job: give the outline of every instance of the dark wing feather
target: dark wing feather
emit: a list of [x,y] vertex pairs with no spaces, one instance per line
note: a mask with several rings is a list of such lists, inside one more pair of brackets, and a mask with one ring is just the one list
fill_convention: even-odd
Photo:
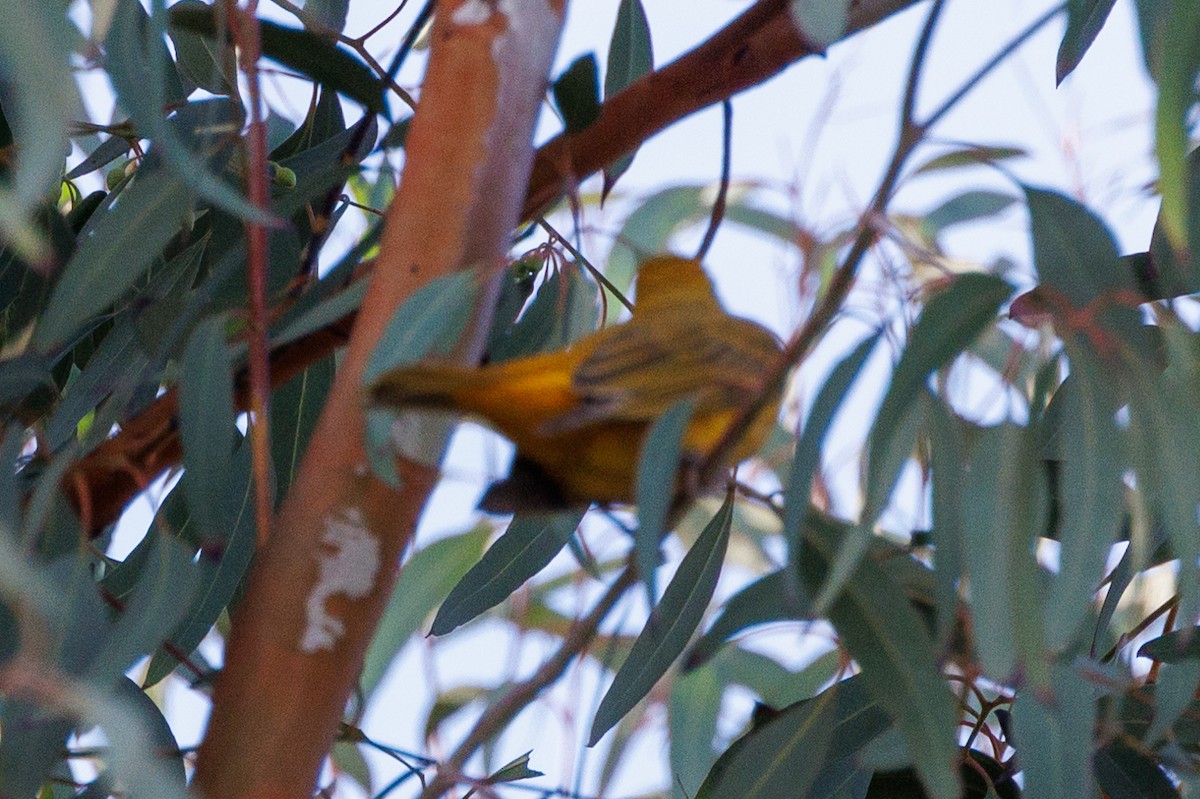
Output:
[[637,318],[613,330],[578,366],[572,376],[572,387],[582,402],[570,411],[545,423],[542,429],[548,434],[570,431],[600,421],[650,421],[657,418],[682,399],[693,398],[695,413],[702,414],[739,404],[760,387],[764,373],[780,350],[774,335],[755,323],[720,314],[699,319]]

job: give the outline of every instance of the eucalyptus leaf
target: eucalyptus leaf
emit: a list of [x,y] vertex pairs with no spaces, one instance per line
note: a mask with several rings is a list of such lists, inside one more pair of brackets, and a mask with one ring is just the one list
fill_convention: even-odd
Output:
[[583,511],[566,511],[552,515],[515,516],[508,528],[486,552],[481,560],[466,573],[441,604],[430,631],[431,635],[444,635],[501,603],[553,560],[576,530],[583,517]]
[[727,499],[684,558],[627,657],[600,703],[589,734],[589,746],[593,745],[645,696],[676,659],[699,624],[716,586],[728,541],[733,512],[732,494]]
[[831,771],[837,770],[844,759],[889,728],[890,721],[881,704],[870,696],[861,677],[836,684],[815,698],[802,701],[783,710],[763,712],[748,732],[732,744],[713,767],[694,799],[768,799],[788,795],[802,796],[819,795],[811,792],[813,786]]
[[434,608],[451,590],[481,554],[490,531],[488,526],[480,525],[464,533],[439,540],[417,551],[403,567],[366,656],[360,680],[361,691],[369,698],[377,688],[388,666],[399,651],[420,628]]
[[91,218],[81,235],[79,245],[56,284],[33,335],[32,346],[43,351],[51,349],[67,340],[78,327],[122,298],[148,270],[177,232],[191,202],[191,194],[183,180],[163,170],[143,168],[129,187],[117,194],[111,195],[106,207]]
[[1102,28],[1115,4],[1115,0],[1069,0],[1067,4],[1068,19],[1067,26],[1059,47],[1056,65],[1056,82],[1060,84],[1076,68]]
[[598,119],[600,114],[599,82],[597,61],[594,54],[590,53],[576,59],[553,83],[552,92],[556,106],[563,118],[567,135],[574,134],[588,127]]
[[644,440],[638,465],[636,492],[638,507],[638,526],[634,536],[635,560],[640,578],[647,591],[648,604],[653,606],[657,598],[655,574],[661,559],[661,542],[667,531],[667,525],[676,494],[676,480],[683,449],[683,439],[693,412],[693,401],[685,398],[670,408],[652,424]]
[[[650,31],[642,0],[621,0],[611,38],[605,72],[604,97],[606,101],[626,88],[638,79],[653,70],[654,62]],[[602,195],[607,197],[617,180],[628,170],[637,151],[624,155],[605,167]]]
[[218,498],[226,494],[236,432],[234,407],[232,366],[226,338],[227,318],[220,315],[203,320],[194,330],[183,356],[180,383],[180,431],[183,448],[183,463],[190,476],[185,486],[190,510],[200,527],[211,535],[221,529],[225,520],[220,518]]
[[[829,608],[829,617],[846,647],[862,668],[861,678],[867,691],[886,711],[900,729],[927,795],[940,799],[959,797],[958,751],[954,734],[958,718],[956,701],[940,675],[930,637],[899,584],[871,557],[864,557],[858,564]],[[806,527],[806,555],[800,565],[803,582],[807,590],[814,590],[822,582],[847,528],[812,512]]]

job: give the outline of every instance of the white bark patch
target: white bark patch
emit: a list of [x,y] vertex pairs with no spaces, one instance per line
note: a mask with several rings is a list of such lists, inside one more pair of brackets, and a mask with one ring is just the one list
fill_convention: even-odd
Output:
[[466,0],[453,14],[451,18],[456,25],[478,25],[486,23],[491,18],[492,8],[488,0]]
[[332,596],[341,594],[351,599],[361,599],[372,590],[380,565],[380,542],[366,527],[361,512],[355,508],[347,508],[325,520],[325,534],[321,540],[326,549],[318,554],[319,575],[306,604],[307,625],[300,643],[301,650],[309,653],[332,648],[345,631],[344,621],[328,612],[324,604]]

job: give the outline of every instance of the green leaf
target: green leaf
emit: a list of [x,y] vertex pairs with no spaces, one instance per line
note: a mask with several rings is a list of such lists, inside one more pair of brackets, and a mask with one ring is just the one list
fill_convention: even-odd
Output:
[[940,648],[949,642],[958,622],[959,584],[965,570],[963,505],[965,492],[963,467],[965,461],[963,435],[964,424],[960,422],[943,399],[927,391],[925,395],[924,426],[927,432],[932,473],[931,500],[933,518],[932,541],[935,549],[934,566],[934,588],[937,612],[935,638]]
[[[1141,262],[1140,267],[1136,273],[1140,277],[1139,286],[1148,297],[1156,298],[1172,297],[1200,292],[1200,266],[1193,257],[1180,257],[1168,235],[1163,209],[1160,209],[1151,238],[1149,258]],[[1187,223],[1190,241],[1200,241],[1200,147],[1189,153],[1187,160],[1188,212]],[[1181,251],[1181,255],[1188,256],[1188,251]]]
[[834,367],[815,398],[798,439],[789,477],[783,527],[788,546],[789,566],[794,570],[801,556],[803,525],[809,506],[813,474],[818,470],[825,441],[834,418],[882,334],[878,332],[863,341]]
[[128,188],[110,195],[104,208],[93,215],[80,235],[79,246],[65,266],[33,335],[31,346],[43,352],[67,341],[77,328],[125,296],[161,254],[178,230],[191,202],[190,193],[182,180],[163,170],[142,168]]
[[67,738],[74,728],[74,723],[61,715],[48,713],[33,703],[8,697],[0,711],[0,720],[9,730],[20,729],[22,734],[6,736],[0,743],[0,795],[13,797],[34,795],[56,764],[61,762]]
[[947,152],[929,159],[914,171],[913,175],[918,175],[990,164],[1027,156],[1027,152],[1024,148],[1013,146],[985,146],[970,144],[956,147]]
[[[120,318],[104,337],[83,370],[73,377],[60,403],[48,420],[45,429],[45,441],[51,450],[56,450],[76,437],[78,423],[103,400],[114,392],[130,388],[151,366],[150,360],[137,340],[135,325],[131,318]],[[108,436],[105,430],[101,436]]]
[[345,740],[336,740],[330,753],[330,761],[333,768],[340,778],[347,778],[355,784],[363,794],[369,794],[370,788],[372,784],[370,770],[362,751],[365,748]]
[[114,135],[107,138],[100,144],[82,161],[64,175],[64,180],[73,180],[106,166],[114,160],[126,155],[130,150],[130,144],[126,139]]
[[162,778],[167,781],[176,796],[185,791],[187,781],[184,757],[177,740],[163,712],[147,694],[135,682],[123,676],[117,680],[113,698],[121,705],[130,710],[138,720],[150,745],[147,750],[137,756],[144,758],[149,755],[154,764],[152,768],[161,769]]
[[642,0],[621,0],[611,38],[606,68],[604,94],[606,99],[620,92],[653,69],[653,56],[650,31]]
[[699,624],[715,589],[728,541],[733,512],[733,496],[729,496],[684,558],[662,597],[601,701],[589,734],[589,746],[593,745],[645,696],[676,659]]
[[952,197],[922,216],[922,225],[928,237],[933,240],[945,230],[955,225],[982,220],[999,214],[1014,204],[1016,200],[1011,195],[985,190],[970,190]]
[[[538,275],[542,270],[542,260],[535,255],[526,255],[509,264],[505,270],[494,310],[485,353],[485,362],[490,363],[509,359],[508,351],[512,350],[512,335],[518,323],[518,318],[528,316],[522,312],[532,294]],[[554,269],[544,283],[557,278],[561,272]],[[525,351],[518,354],[530,354]]]
[[[928,795],[937,799],[951,799],[959,795],[955,730],[958,719],[957,703],[940,675],[931,638],[901,586],[872,557],[862,558],[831,605],[828,614],[846,648],[861,666],[864,688],[887,712],[900,730]],[[806,589],[814,592],[824,579],[847,527],[813,513],[809,515],[805,539],[806,556],[801,563],[801,576]]]
[[1142,741],[1146,744],[1156,744],[1162,740],[1174,726],[1184,723],[1184,715],[1193,705],[1200,681],[1200,661],[1186,660],[1162,668],[1155,683],[1153,723],[1146,728]]
[[200,0],[182,0],[173,5],[167,20],[167,32],[173,42],[178,60],[177,67],[181,75],[196,86],[216,95],[237,96],[237,74],[235,48],[223,38],[198,34],[175,22],[178,16],[189,14],[212,14],[209,5]]
[[552,515],[516,516],[504,533],[454,587],[440,607],[430,630],[431,635],[444,635],[501,603],[529,579],[550,563],[574,533],[584,514],[578,511],[567,511]]
[[68,59],[72,52],[71,27],[62,7],[56,4],[30,3],[23,0],[0,0],[0,71],[6,82],[7,124],[20,155],[10,183],[0,183],[0,232],[29,260],[36,260],[40,236],[33,225],[32,211],[49,195],[57,194],[56,185],[64,167],[64,155],[69,149],[67,134],[69,121],[78,114],[79,100],[75,83],[70,72]]
[[436,695],[427,715],[423,727],[423,736],[426,741],[436,735],[440,726],[464,709],[474,703],[488,698],[490,692],[485,688],[475,685],[460,685],[453,688],[441,691]]
[[1135,353],[1125,353],[1121,363],[1128,376],[1121,381],[1129,403],[1129,443],[1139,489],[1144,494],[1148,507],[1165,529],[1172,553],[1183,564],[1178,572],[1176,589],[1180,597],[1179,618],[1193,618],[1200,603],[1200,578],[1196,565],[1200,552],[1200,539],[1196,511],[1200,496],[1200,469],[1197,464],[1197,454],[1200,450],[1200,433],[1195,424],[1200,404],[1195,388],[1200,377],[1200,356],[1197,351],[1198,337],[1165,313],[1161,322],[1169,353],[1169,367],[1162,372]]
[[1090,614],[1112,543],[1122,523],[1124,486],[1123,477],[1126,460],[1115,419],[1115,411],[1119,403],[1114,394],[1111,374],[1084,342],[1067,341],[1075,387],[1067,396],[1071,402],[1062,409],[1073,434],[1062,437],[1062,473],[1060,482],[1062,521],[1059,537],[1061,545],[1059,571],[1053,582],[1045,610],[1046,645],[1061,651],[1070,645],[1083,622]]
[[490,533],[490,526],[479,525],[468,532],[438,540],[415,553],[402,569],[388,604],[377,627],[375,636],[367,653],[360,681],[361,690],[368,698],[372,695],[394,657],[425,621],[429,615],[480,556]]
[[589,53],[576,59],[553,83],[552,92],[556,106],[563,118],[566,132],[569,135],[577,133],[590,126],[599,118],[600,112],[598,65],[594,53]]
[[484,782],[490,785],[511,782],[543,776],[544,774],[528,767],[531,751],[525,753],[502,766],[487,777]]
[[[588,333],[594,332],[598,319],[597,288],[579,267],[555,271],[541,284],[534,299],[515,322],[511,320],[502,333],[494,333],[490,339],[488,348],[489,362],[500,362],[541,352],[562,349]],[[513,283],[509,293],[520,292],[520,287]]]
[[653,606],[657,598],[655,575],[661,559],[661,542],[666,533],[670,512],[674,503],[676,479],[682,454],[682,442],[694,408],[691,398],[676,403],[654,422],[644,440],[639,461],[636,488],[638,511],[638,525],[634,538],[635,561],[639,576],[647,591],[648,605]]
[[334,356],[329,356],[315,363],[274,391],[270,401],[270,417],[271,459],[275,472],[275,488],[277,499],[285,496],[294,479],[323,407],[333,381],[335,369]]
[[[342,94],[356,101],[373,114],[387,114],[384,86],[366,66],[352,54],[312,31],[289,28],[266,20],[259,20],[263,55],[308,77],[316,83]],[[170,16],[172,25],[203,36],[216,37],[219,32],[213,8],[188,7],[178,10],[172,6]]]
[[816,793],[811,790],[818,780],[824,781],[845,760],[889,727],[890,721],[879,700],[870,696],[860,676],[836,684],[816,697],[799,702],[783,710],[758,714],[749,731],[733,743],[712,768],[694,799],[773,799],[784,796],[833,796],[841,793]]
[[1143,644],[1138,650],[1137,655],[1141,657],[1149,658],[1162,663],[1178,663],[1183,661],[1200,659],[1200,635],[1196,634],[1196,628],[1187,628],[1166,633]]
[[971,589],[972,617],[981,666],[990,678],[1004,681],[1023,665],[1034,685],[1045,686],[1049,680],[1042,648],[1042,621],[1044,606],[1034,549],[1036,530],[1045,529],[1041,522],[1046,503],[1041,491],[1042,474],[1029,430],[1009,424],[994,428],[973,429],[963,490],[964,553]]
[[771,657],[737,646],[731,646],[723,649],[712,662],[712,667],[718,674],[722,683],[743,686],[758,696],[762,702],[772,707],[786,707],[798,701],[812,698],[836,676],[839,669],[837,653],[831,651],[819,657],[799,672],[794,673]]
[[1132,584],[1135,573],[1133,566],[1133,555],[1135,547],[1131,545],[1126,548],[1117,564],[1110,573],[1106,593],[1095,624],[1091,650],[1094,654],[1102,641],[1109,645],[1115,642],[1109,628],[1118,606],[1128,587]]
[[198,542],[201,548],[199,564],[203,571],[199,588],[188,607],[186,616],[172,634],[169,644],[160,648],[151,659],[144,682],[145,686],[153,685],[171,673],[180,662],[179,658],[189,656],[208,633],[222,612],[229,604],[248,569],[255,549],[256,538],[253,510],[251,504],[250,447],[244,441],[232,459],[223,492],[211,514],[219,526],[211,530],[197,529],[182,512],[188,505],[179,501],[192,495],[186,485],[192,474],[185,473],[160,510],[155,524],[166,524],[169,531],[180,532],[180,526],[169,524],[167,520],[175,513],[181,516],[189,537]]
[[203,320],[194,330],[182,357],[179,396],[179,421],[183,452],[183,463],[190,476],[186,484],[188,504],[192,515],[205,533],[211,535],[221,528],[224,521],[217,510],[220,506],[218,499],[226,493],[235,438],[237,434],[233,401],[233,375],[226,335],[227,319],[223,314]]
[[56,388],[50,368],[50,360],[44,356],[29,353],[0,361],[0,406],[7,410],[41,389],[45,389],[47,394]]
[[153,529],[146,534],[154,539],[147,556],[147,562],[120,617],[98,650],[86,673],[88,678],[100,684],[109,682],[129,669],[139,657],[153,653],[179,624],[187,610],[199,584],[199,568],[192,564],[192,551],[176,539],[160,534]]
[[1189,171],[1186,166],[1189,143],[1188,113],[1195,101],[1195,79],[1200,63],[1200,5],[1182,0],[1174,0],[1165,9],[1166,20],[1155,31],[1154,74],[1158,87],[1155,126],[1155,148],[1159,166],[1159,190],[1162,196],[1161,221],[1168,239],[1176,252],[1182,254],[1189,248]]
[[[669,699],[667,703],[669,742],[669,764],[677,789],[682,789],[684,796],[693,796],[718,757],[712,742],[717,735],[718,723],[725,686],[714,663],[679,676],[672,681]],[[637,710],[624,718],[622,723],[638,716]]]
[[1081,799],[1092,799],[1095,795],[1092,765],[1092,740],[1095,716],[1095,692],[1091,683],[1070,666],[1057,665],[1054,669],[1052,690],[1044,693],[1034,690],[1019,691],[1013,709],[1013,736],[1024,777],[1023,791],[1030,796],[1077,797]]
[[1068,19],[1067,26],[1057,54],[1056,71],[1056,84],[1061,84],[1065,77],[1076,68],[1102,28],[1115,4],[1115,0],[1069,0],[1067,4]]
[[815,46],[822,49],[841,39],[846,34],[852,0],[789,0],[789,9],[792,20],[805,40]]
[[149,698],[131,702],[135,686],[127,686],[121,691],[82,690],[78,699],[80,714],[85,722],[100,726],[108,743],[105,760],[114,777],[119,780],[128,795],[134,797],[155,797],[159,799],[189,799],[186,784],[180,779],[182,772],[177,746],[168,758],[157,757],[158,743],[165,734],[157,713],[151,714]]
[[470,316],[478,289],[476,276],[474,270],[463,270],[436,278],[414,292],[394,314],[373,352],[363,373],[363,384],[370,384],[388,370],[419,360],[432,352],[444,353],[455,343]]
[[1118,740],[1105,744],[1096,751],[1093,761],[1097,785],[1109,799],[1174,799],[1180,795],[1171,781],[1158,765],[1157,761],[1149,754],[1133,747],[1123,741]]
[[164,45],[166,7],[165,0],[152,0],[148,22],[138,0],[118,0],[106,43],[108,73],[120,103],[137,125],[140,134],[154,141],[154,151],[169,166],[174,176],[197,194],[240,218],[264,224],[271,222],[270,216],[254,206],[236,189],[211,170],[205,158],[189,147],[184,135],[163,119],[168,100],[163,84],[146,77],[164,73],[164,62],[168,57]]
[[[786,569],[780,569],[761,577],[733,596],[727,601],[721,613],[705,633],[696,642],[685,657],[683,667],[685,671],[696,669],[708,662],[732,636],[743,630],[756,625],[792,619],[802,619],[807,615],[809,608],[807,597],[800,596],[794,581]],[[790,598],[788,588],[793,588]]]
[[270,338],[273,348],[296,340],[336,322],[359,308],[365,295],[368,281],[360,280],[341,290],[321,302],[306,309],[303,313],[291,318],[285,316],[278,333],[272,333]]
[[270,152],[269,157],[271,161],[288,163],[290,159],[310,149],[346,133],[347,127],[343,110],[336,92],[317,87],[317,99],[300,125]]
[[[650,31],[642,0],[621,0],[610,42],[605,74],[604,95],[606,100],[616,95],[638,79],[653,70],[653,54]],[[602,196],[607,197],[615,183],[628,169],[636,155],[636,150],[605,166]]]
[[838,554],[831,564],[827,580],[814,601],[814,613],[821,614],[849,577],[868,545],[873,524],[888,502],[903,465],[911,453],[920,419],[918,399],[931,373],[948,365],[994,320],[999,306],[1011,292],[1011,286],[1003,280],[983,274],[969,273],[957,277],[951,287],[927,302],[900,359],[877,415],[868,446],[866,495],[858,529],[842,540]]
[[1035,264],[1041,281],[1060,291],[1075,309],[1081,309],[1106,293],[1121,290],[1134,290],[1132,276],[1122,265],[1112,234],[1098,217],[1083,205],[1059,193],[1025,186],[1027,202],[1029,207]]
[[886,462],[885,454],[892,445],[892,439],[904,425],[908,409],[915,403],[932,372],[947,366],[996,319],[998,309],[1011,293],[1012,287],[1003,280],[988,275],[969,273],[958,276],[947,290],[929,300],[916,323],[893,374],[891,382],[881,404],[870,439],[868,458],[868,486],[877,482],[880,486],[873,503],[862,512],[862,524],[872,524],[890,495],[894,480],[889,481],[879,470]]

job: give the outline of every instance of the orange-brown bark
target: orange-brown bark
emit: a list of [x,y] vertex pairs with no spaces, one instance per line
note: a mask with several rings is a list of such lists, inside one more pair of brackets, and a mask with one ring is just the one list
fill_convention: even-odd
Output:
[[486,0],[451,0],[440,5],[421,102],[409,135],[404,179],[389,213],[378,259],[342,363],[294,483],[252,573],[246,595],[235,617],[207,734],[198,756],[195,785],[209,799],[310,796],[396,574],[397,565],[437,475],[431,469],[400,463],[402,487],[398,492],[372,475],[366,464],[361,372],[397,306],[417,288],[436,277],[470,266],[500,265],[518,216],[532,157],[532,130],[560,26],[562,9],[543,0],[511,0],[500,7]]

